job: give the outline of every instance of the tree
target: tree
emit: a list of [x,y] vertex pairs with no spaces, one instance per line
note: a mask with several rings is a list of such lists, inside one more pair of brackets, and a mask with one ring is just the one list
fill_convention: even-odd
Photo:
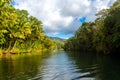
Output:
[[93,50],[99,52],[101,52],[105,54],[115,54],[120,52],[120,41],[119,43],[120,39],[120,17],[119,19],[120,15],[120,0],[118,0],[113,4],[114,5],[109,8],[111,9],[104,9],[100,11],[96,14],[98,17],[95,21],[94,23],[88,22],[83,23],[80,27],[76,32],[74,36],[74,37],[71,38],[66,41],[65,46],[64,45],[65,50],[77,50],[81,51],[82,50],[86,51]]
[[[53,47],[54,45],[52,41],[47,37],[46,36],[43,30],[42,26],[42,22],[37,19],[34,17],[29,15],[27,11],[26,10],[22,10],[16,9],[12,6],[10,5],[10,1],[8,0],[0,0],[0,7],[1,5],[0,10],[0,45],[1,49],[3,49],[7,54],[7,52],[14,53],[17,51],[21,52],[21,51],[25,52],[23,51],[40,50],[47,49],[49,47],[51,49],[55,48]],[[45,40],[47,41],[44,41]]]

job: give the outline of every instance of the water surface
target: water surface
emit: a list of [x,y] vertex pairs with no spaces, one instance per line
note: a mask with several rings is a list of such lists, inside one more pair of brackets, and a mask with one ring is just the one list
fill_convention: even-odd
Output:
[[33,55],[33,54],[20,55],[18,56],[12,55],[8,57],[9,56],[4,56],[1,58],[0,59],[0,80],[120,80],[119,75],[120,77],[120,63],[118,59],[114,59],[110,57],[106,56],[101,56],[96,54],[90,53],[92,52],[87,53],[83,52],[70,52],[60,51],[56,51],[51,53],[50,52],[44,53],[41,55],[37,54]]

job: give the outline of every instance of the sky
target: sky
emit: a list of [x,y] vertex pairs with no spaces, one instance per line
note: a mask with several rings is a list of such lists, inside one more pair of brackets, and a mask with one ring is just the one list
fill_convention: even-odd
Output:
[[27,10],[29,14],[33,16],[42,21],[43,25],[43,28],[46,34],[46,35],[54,37],[58,37],[62,38],[67,39],[72,36],[73,36],[75,32],[81,25],[84,22],[94,21],[96,18],[95,14],[99,11],[103,9],[106,9],[110,7],[116,0],[14,0],[12,3],[13,6],[18,9],[22,9]]

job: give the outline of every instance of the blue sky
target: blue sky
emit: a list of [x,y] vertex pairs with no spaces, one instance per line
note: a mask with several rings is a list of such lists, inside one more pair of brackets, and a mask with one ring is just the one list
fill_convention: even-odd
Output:
[[88,21],[94,21],[96,18],[95,14],[99,11],[99,10],[108,8],[117,0],[15,0],[10,4],[12,5],[16,8],[20,9],[24,9],[28,11],[30,15],[31,15],[37,18],[43,22],[43,28],[48,36],[58,37],[67,39],[72,36],[73,36],[76,30],[80,27],[83,22]]
[[73,34],[52,34],[48,33],[50,34],[45,34],[51,37],[59,37],[64,39],[68,39],[68,38],[73,36]]

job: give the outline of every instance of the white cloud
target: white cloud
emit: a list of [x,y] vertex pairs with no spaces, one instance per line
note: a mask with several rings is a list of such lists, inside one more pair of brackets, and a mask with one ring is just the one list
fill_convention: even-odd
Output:
[[62,8],[62,11],[63,15],[67,16],[71,16],[72,15],[74,17],[81,17],[90,12],[90,8],[89,10],[90,5],[90,1],[86,0],[82,1],[84,0],[66,0],[66,5],[65,5],[63,10]]
[[97,12],[102,9],[107,8],[113,4],[116,0],[14,0],[14,1],[19,4],[14,6],[16,7],[16,8],[28,10],[28,13],[29,11],[30,15],[32,15],[36,17],[40,20],[42,20],[44,26],[43,26],[45,31],[47,32],[45,33],[49,33],[58,34],[56,33],[66,34],[73,33],[81,24],[79,20],[75,21],[74,19],[76,18],[80,18],[84,16],[86,17],[87,21],[95,21],[93,20],[97,17],[94,16],[96,12]]

